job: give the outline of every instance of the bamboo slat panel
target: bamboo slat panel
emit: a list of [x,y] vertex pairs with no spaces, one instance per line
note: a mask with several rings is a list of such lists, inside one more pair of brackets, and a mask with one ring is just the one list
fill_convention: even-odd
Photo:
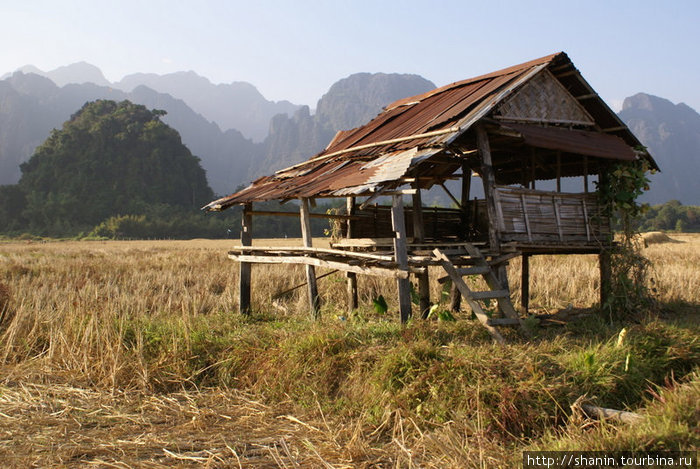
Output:
[[609,219],[603,215],[595,193],[581,194],[558,193],[499,186],[497,190],[500,209],[503,216],[502,220],[501,239],[505,241],[549,242],[570,242],[596,243],[605,239],[610,231]]

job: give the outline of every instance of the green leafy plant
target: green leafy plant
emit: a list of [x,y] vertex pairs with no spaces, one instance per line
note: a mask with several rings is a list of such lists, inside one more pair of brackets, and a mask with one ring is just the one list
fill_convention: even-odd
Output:
[[[648,310],[654,303],[651,291],[648,286],[648,270],[651,264],[642,254],[635,220],[648,209],[648,205],[639,203],[637,199],[644,191],[649,189],[649,180],[646,174],[654,172],[646,159],[641,158],[631,162],[620,162],[608,168],[597,185],[599,200],[604,210],[621,229],[619,242],[613,246],[610,252],[611,258],[611,275],[610,294],[603,308],[611,319],[638,315],[640,311]],[[612,233],[606,244],[612,244]],[[641,152],[647,150],[642,147],[637,149]]]
[[373,306],[376,313],[381,315],[385,314],[388,310],[388,306],[386,301],[382,294],[377,297],[378,298],[373,299]]
[[450,310],[442,306],[440,302],[432,305],[429,311],[428,315],[428,319],[435,317],[437,317],[438,321],[456,321],[456,319]]

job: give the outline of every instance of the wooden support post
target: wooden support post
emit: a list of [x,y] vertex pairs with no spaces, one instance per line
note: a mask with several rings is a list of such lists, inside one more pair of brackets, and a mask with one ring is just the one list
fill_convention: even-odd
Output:
[[531,149],[530,162],[530,168],[531,176],[530,174],[531,184],[531,189],[536,189],[536,150],[534,147]]
[[[470,203],[470,199],[471,179],[472,171],[470,167],[466,162],[462,162],[462,185],[461,189],[462,227],[462,232],[460,238],[466,240],[470,240],[470,226],[475,226],[477,213],[476,206],[476,198],[473,204]],[[450,291],[450,307],[451,311],[458,312],[461,307],[461,294],[458,289],[457,285],[453,281]]]
[[[495,176],[493,168],[489,141],[486,131],[481,125],[477,125],[476,129],[477,145],[482,161],[482,178],[489,223],[489,247],[492,252],[496,253],[500,253],[500,238],[499,227],[503,221],[499,216],[495,191]],[[507,277],[505,263],[497,268],[497,276],[504,289],[508,289]]]
[[482,179],[489,222],[489,246],[492,251],[498,253],[500,250],[500,245],[498,233],[498,229],[499,223],[495,197],[495,177],[493,168],[489,142],[487,134],[484,128],[480,124],[476,128],[477,144],[482,161]]
[[453,281],[450,290],[450,310],[454,312],[459,312],[461,308],[461,294],[456,284]]
[[461,204],[463,239],[467,239],[470,214],[470,199],[471,177],[472,170],[467,163],[463,161],[462,166]]
[[[391,217],[392,219],[392,228],[394,232],[394,246],[395,260],[400,270],[408,271],[407,239],[404,215],[402,195],[392,195],[392,201]],[[402,324],[407,322],[411,315],[410,281],[408,278],[404,279],[397,279],[398,287],[399,310]]]
[[[603,242],[603,246],[599,255],[600,279],[600,306],[602,307],[608,300],[612,291],[612,276],[611,253],[613,242],[612,230],[610,224],[611,213],[608,207],[603,207],[602,213],[604,218],[608,220],[608,224],[607,229],[610,234]],[[605,165],[599,165],[599,183],[602,188],[609,184],[609,179]]]
[[[241,262],[239,265],[239,309],[241,314],[249,315],[251,311],[251,270],[252,264],[248,262]],[[242,246],[252,246],[252,216],[250,213],[252,210],[252,203],[246,203],[243,208],[240,239]]]
[[[319,319],[320,315],[320,302],[318,294],[315,271],[315,267],[311,265],[306,265],[305,268],[306,272],[307,286],[310,307],[312,314],[315,319]],[[312,247],[312,237],[310,223],[310,217],[309,198],[302,198],[300,202],[301,230],[303,243],[304,247]]]
[[610,297],[612,286],[611,282],[612,274],[611,257],[609,248],[604,247],[599,256],[600,282],[600,306],[601,308],[606,304]]
[[561,192],[561,151],[557,151],[556,156],[556,192]]
[[[416,192],[412,195],[413,211],[413,226],[414,242],[422,244],[425,240],[425,228],[422,209],[422,202],[420,188],[415,184]],[[417,274],[418,285],[419,303],[420,314],[423,319],[427,319],[430,308],[430,286],[428,269],[426,268],[423,273]]]
[[588,157],[584,155],[583,165],[584,163],[584,192],[587,194],[589,192],[588,175]]
[[[348,311],[351,312],[358,308],[357,274],[353,272],[346,272],[347,282],[347,299]],[[354,197],[348,197],[346,200],[346,212],[349,217],[355,214],[355,201]],[[352,236],[352,220],[348,218],[347,223],[346,238],[350,239]]]
[[522,254],[521,277],[521,304],[522,314],[526,316],[529,314],[529,254]]

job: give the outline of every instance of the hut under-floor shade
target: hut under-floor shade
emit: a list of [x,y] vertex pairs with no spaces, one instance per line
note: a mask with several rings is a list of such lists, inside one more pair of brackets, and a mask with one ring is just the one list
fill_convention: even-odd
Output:
[[[212,202],[203,208],[216,212],[241,203],[244,207],[242,245],[228,255],[241,263],[241,311],[250,311],[250,263],[293,263],[306,265],[311,309],[317,314],[319,302],[314,268],[319,266],[348,272],[349,308],[357,308],[356,274],[385,276],[398,279],[400,319],[411,317],[409,276],[417,276],[420,300],[419,312],[424,318],[429,308],[428,266],[439,266],[497,342],[503,340],[493,324],[518,324],[522,317],[511,304],[505,266],[509,259],[523,256],[522,314],[527,314],[528,260],[530,255],[587,253],[600,255],[602,297],[606,292],[611,235],[609,215],[590,186],[589,178],[597,178],[599,184],[607,184],[607,174],[615,163],[645,159],[654,170],[659,168],[637,139],[591,88],[564,52],[558,53],[488,74],[462,81],[392,103],[366,125],[339,132],[325,150],[305,161],[257,180],[243,190]],[[303,248],[252,248],[250,237],[252,216],[265,214],[252,208],[257,201],[300,199]],[[313,248],[308,223],[312,214],[309,201],[330,197],[347,197],[346,214],[334,216],[342,222],[343,239],[333,244],[331,249]],[[423,208],[420,192],[435,186],[445,189],[455,208]],[[484,277],[489,290],[472,291],[462,277],[475,274]],[[561,192],[561,178],[578,176],[582,186],[578,193]],[[484,199],[471,199],[471,174],[482,177]],[[495,299],[504,318],[487,318],[481,303]],[[446,180],[461,179],[461,192],[455,195],[446,189]],[[537,190],[537,181],[556,180],[556,191]],[[377,205],[380,196],[392,196],[392,206]],[[404,196],[411,196],[411,208],[404,207]]]

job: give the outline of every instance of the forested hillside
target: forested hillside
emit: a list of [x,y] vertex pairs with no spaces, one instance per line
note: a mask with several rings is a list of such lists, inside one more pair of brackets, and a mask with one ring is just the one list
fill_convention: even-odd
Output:
[[194,210],[214,197],[199,162],[182,143],[178,133],[160,120],[164,112],[147,108],[127,101],[120,102],[100,100],[86,104],[58,130],[54,130],[46,141],[40,145],[29,160],[21,165],[22,176],[17,186],[4,186],[0,200],[3,219],[7,219],[15,229],[26,229],[34,233],[54,235],[73,235],[81,231],[88,231],[101,222],[113,216],[131,214],[147,214],[155,207],[167,206],[175,211]]

